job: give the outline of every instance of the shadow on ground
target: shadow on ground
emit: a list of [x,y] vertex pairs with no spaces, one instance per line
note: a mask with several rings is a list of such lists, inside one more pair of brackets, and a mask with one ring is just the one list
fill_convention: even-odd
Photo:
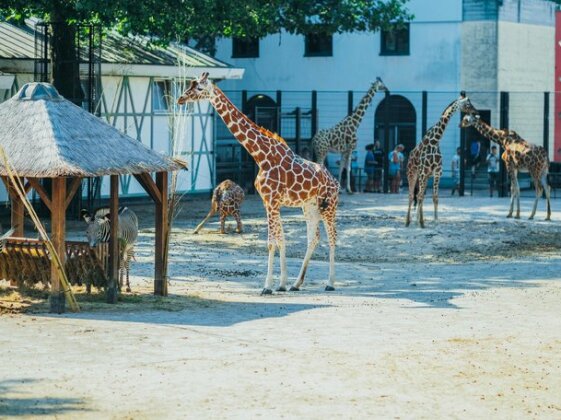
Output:
[[27,396],[25,389],[26,384],[38,381],[34,379],[9,379],[0,381],[0,417],[8,416],[12,417],[45,416],[57,416],[67,413],[88,411],[83,400],[76,398],[68,398],[46,397],[36,398]]

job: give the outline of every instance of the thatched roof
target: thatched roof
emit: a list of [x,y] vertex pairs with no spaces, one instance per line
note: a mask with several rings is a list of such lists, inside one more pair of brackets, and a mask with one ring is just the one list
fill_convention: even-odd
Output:
[[[19,176],[40,177],[78,176],[83,177],[168,171],[181,169],[184,165],[146,147],[140,142],[122,133],[107,123],[60,96],[54,87],[47,83],[30,83],[23,86],[15,96],[0,105],[0,145],[4,148],[11,164]],[[6,175],[5,169],[0,161],[0,175]]]

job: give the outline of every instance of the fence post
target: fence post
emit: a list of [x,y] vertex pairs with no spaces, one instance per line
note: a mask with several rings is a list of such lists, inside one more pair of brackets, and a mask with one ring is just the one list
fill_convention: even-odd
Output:
[[385,155],[383,160],[384,162],[384,170],[383,189],[384,193],[388,193],[389,182],[388,175],[389,165],[389,161],[386,157],[389,155],[390,125],[390,93],[387,91],[385,91],[384,120],[384,147]]
[[351,115],[353,111],[353,92],[354,91],[350,90],[348,92],[348,106],[347,115]]
[[311,95],[311,135],[312,137],[316,134],[317,130],[318,117],[317,102],[317,92],[316,90],[312,90]]
[[248,113],[247,105],[248,99],[248,94],[247,90],[242,90],[242,96],[241,100],[242,104],[242,112],[247,115]]
[[428,96],[428,92],[426,91],[422,91],[422,115],[421,119],[422,129],[422,136],[424,136],[427,130],[427,110]]
[[544,92],[544,116],[543,121],[544,125],[543,132],[543,146],[545,149],[548,156],[549,156],[549,124],[550,102],[550,92]]
[[282,136],[282,91],[277,89],[276,94],[276,103],[277,107],[276,109],[277,129],[277,134],[281,136]]
[[[500,91],[500,129],[508,129],[509,123],[509,92]],[[499,172],[500,183],[499,196],[503,197],[507,196],[507,191],[506,172],[504,163],[501,159],[500,166],[500,174]]]
[[296,148],[296,154],[300,154],[301,150],[301,108],[297,106],[296,110],[295,126]]

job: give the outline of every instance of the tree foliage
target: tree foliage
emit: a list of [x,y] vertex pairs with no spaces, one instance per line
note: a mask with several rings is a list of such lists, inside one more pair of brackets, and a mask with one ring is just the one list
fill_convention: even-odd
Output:
[[354,31],[373,31],[386,27],[393,22],[402,22],[412,18],[406,10],[407,0],[3,0],[0,9],[0,14],[6,18],[20,20],[31,15],[53,21],[100,23],[105,27],[114,27],[123,33],[143,34],[163,42],[176,41],[213,39],[221,37],[261,37],[284,30],[290,33],[320,32],[329,34]]

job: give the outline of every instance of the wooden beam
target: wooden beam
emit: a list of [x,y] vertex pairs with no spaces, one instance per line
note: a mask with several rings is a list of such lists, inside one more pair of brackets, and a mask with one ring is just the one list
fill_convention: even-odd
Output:
[[138,174],[134,175],[137,180],[140,184],[145,190],[156,204],[162,203],[162,198],[161,191],[156,184],[152,178],[149,173]]
[[168,226],[168,172],[158,172],[156,175],[156,185],[161,194],[161,198],[160,202],[156,202],[155,220],[155,266],[154,289],[154,294],[163,296],[167,296],[168,292],[167,284],[167,280],[164,275],[165,273],[164,247],[166,246],[166,238]]
[[[65,265],[66,250],[65,237],[65,220],[66,178],[52,178],[52,194],[51,213],[51,240],[63,266]],[[50,307],[50,312],[60,313],[64,312],[65,302],[65,297],[61,287],[61,283],[58,272],[56,269],[55,264],[51,264],[51,284]],[[33,181],[30,180],[33,186]]]
[[67,209],[79,188],[81,186],[82,178],[77,177],[72,180],[70,187],[68,191],[65,203],[65,209]]
[[113,304],[117,302],[118,294],[118,289],[117,285],[119,274],[119,253],[118,230],[118,219],[119,201],[118,197],[119,187],[119,175],[110,175],[110,224],[111,226],[109,242],[109,271],[108,284],[106,290],[106,301]]
[[[32,187],[38,194],[43,202],[46,206],[51,212],[53,211],[52,204],[51,200],[41,184],[40,183],[38,178],[28,178],[28,181]],[[66,182],[66,178],[59,178],[64,180],[64,182]],[[53,178],[53,183],[55,179],[60,179],[58,178]],[[66,195],[66,188],[64,188],[65,192]]]

